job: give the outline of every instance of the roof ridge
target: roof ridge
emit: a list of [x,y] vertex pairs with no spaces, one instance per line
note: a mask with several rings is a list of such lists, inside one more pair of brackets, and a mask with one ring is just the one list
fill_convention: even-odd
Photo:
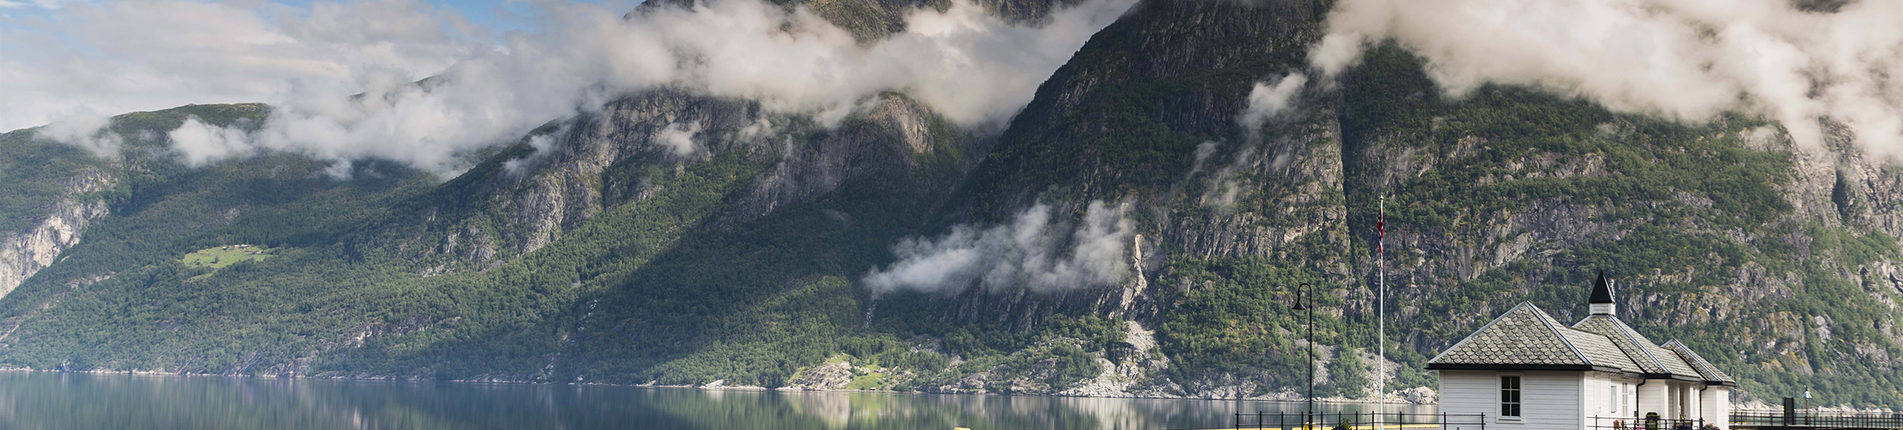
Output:
[[[1532,309],[1537,312],[1541,323],[1545,326],[1565,345],[1579,358],[1590,366],[1598,365],[1592,359],[1581,351],[1565,334],[1561,332],[1557,326],[1557,320],[1552,317],[1543,310],[1534,305]],[[1530,305],[1530,302],[1523,303]]]
[[1657,367],[1669,374],[1671,370],[1666,364],[1644,346],[1650,344],[1656,348],[1658,345],[1650,343],[1649,339],[1644,339],[1634,336],[1637,336],[1633,329],[1617,318],[1607,316],[1619,329],[1620,333],[1634,343],[1639,351],[1645,354],[1646,358],[1650,359]]
[[1461,340],[1450,346],[1429,360],[1428,362],[1431,363],[1438,361],[1451,352],[1470,341],[1476,336],[1503,320],[1505,316],[1523,307],[1533,306],[1530,301],[1524,301],[1519,304],[1500,314],[1486,324],[1472,332]]
[[[1614,321],[1615,331],[1626,332],[1630,330],[1619,330],[1618,318],[1607,315],[1589,315],[1572,325],[1572,328],[1596,334],[1606,338],[1609,342],[1613,342],[1615,347],[1638,367],[1641,372],[1646,372],[1645,365],[1640,362],[1640,358],[1631,353],[1626,351],[1624,347],[1619,345],[1619,342],[1610,335],[1578,328],[1597,318],[1604,318]],[[1638,340],[1624,335],[1626,340],[1630,341],[1634,348],[1647,356],[1643,358],[1650,358],[1652,364],[1662,370],[1667,370],[1663,364],[1650,354]]]
[[[1728,383],[1736,384],[1734,380],[1689,347],[1677,339],[1670,339],[1663,347],[1677,355],[1697,372],[1701,373],[1700,377],[1705,379],[1709,382]],[[1707,372],[1711,373],[1709,375],[1703,374]]]

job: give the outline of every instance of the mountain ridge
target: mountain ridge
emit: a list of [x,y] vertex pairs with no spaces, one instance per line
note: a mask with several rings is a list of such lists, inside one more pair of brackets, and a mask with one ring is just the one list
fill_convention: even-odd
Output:
[[[1796,148],[1774,123],[1735,113],[1701,125],[1626,114],[1524,88],[1493,85],[1451,100],[1426,76],[1424,61],[1392,42],[1377,46],[1336,81],[1302,84],[1286,110],[1250,129],[1243,117],[1252,87],[1305,72],[1329,5],[1312,2],[1143,1],[1084,45],[996,137],[959,127],[902,93],[885,93],[837,124],[762,109],[757,102],[666,88],[625,95],[600,110],[549,124],[496,151],[459,176],[440,180],[394,163],[356,162],[346,180],[325,174],[330,163],[275,152],[191,169],[167,158],[162,131],[192,116],[221,125],[261,120],[265,106],[202,106],[120,117],[112,126],[130,139],[109,184],[18,200],[38,210],[61,198],[106,210],[58,219],[86,233],[64,247],[36,247],[43,268],[0,301],[0,365],[48,370],[120,370],[253,375],[785,387],[1130,396],[1297,399],[1307,367],[1299,317],[1285,306],[1304,282],[1318,288],[1322,396],[1370,398],[1376,205],[1387,196],[1390,389],[1434,386],[1418,364],[1503,309],[1529,299],[1564,319],[1582,312],[1589,272],[1605,268],[1624,281],[1621,308],[1637,330],[1683,341],[1743,382],[1749,399],[1815,386],[1827,402],[1895,406],[1900,317],[1903,171],[1848,144],[1850,129],[1832,128],[1832,153]],[[1066,258],[1092,207],[1117,207],[1131,234],[1117,237],[1129,276],[1112,284],[1034,291],[1027,287],[872,290],[865,278],[901,263],[900,243],[957,245],[957,231],[1019,231],[1039,206],[1057,258]],[[172,261],[195,250],[242,243],[272,245],[277,255],[216,270]],[[65,157],[83,152],[12,133],[0,145],[40,145]],[[912,4],[884,2],[885,17]]]

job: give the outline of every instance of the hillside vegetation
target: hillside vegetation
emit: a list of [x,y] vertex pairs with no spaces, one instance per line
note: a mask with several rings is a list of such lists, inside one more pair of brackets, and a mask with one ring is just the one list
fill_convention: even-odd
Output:
[[[1793,147],[1777,124],[1739,113],[1696,125],[1628,114],[1524,88],[1492,86],[1454,100],[1428,80],[1422,61],[1400,46],[1380,46],[1333,86],[1315,85],[1298,95],[1294,112],[1247,131],[1236,121],[1255,82],[1302,71],[1324,10],[1311,2],[1151,1],[1096,35],[1001,133],[962,129],[901,93],[883,94],[833,127],[804,115],[773,113],[758,103],[663,89],[624,95],[599,111],[559,121],[480,154],[456,177],[440,178],[391,162],[360,160],[340,179],[325,160],[275,151],[190,168],[173,156],[164,133],[192,116],[216,125],[253,125],[269,114],[262,105],[195,106],[117,116],[111,128],[128,138],[118,157],[103,157],[18,130],[0,137],[0,233],[30,229],[70,191],[64,182],[91,169],[111,178],[105,190],[80,196],[108,207],[59,258],[0,299],[0,366],[56,370],[142,370],[211,374],[789,387],[947,392],[1289,398],[1306,386],[1305,320],[1289,307],[1303,283],[1316,288],[1315,338],[1327,377],[1318,394],[1366,398],[1373,379],[1376,208],[1386,196],[1390,389],[1436,386],[1425,360],[1520,301],[1532,301],[1564,320],[1583,316],[1589,275],[1603,269],[1621,281],[1621,317],[1654,340],[1678,339],[1739,379],[1749,399],[1774,399],[1809,388],[1829,404],[1901,405],[1903,266],[1896,195],[1903,190],[1903,170],[1853,151],[1811,154]],[[1129,204],[1131,275],[1113,285],[1032,291],[1026,287],[874,291],[865,275],[894,263],[896,243],[1007,223],[1036,203],[1049,206],[1057,227],[1079,224],[1092,201]],[[824,11],[867,39],[891,31],[883,3],[837,2]],[[675,121],[700,123],[704,153],[680,156],[652,140]],[[762,120],[776,125],[771,136],[750,138],[742,130]]]

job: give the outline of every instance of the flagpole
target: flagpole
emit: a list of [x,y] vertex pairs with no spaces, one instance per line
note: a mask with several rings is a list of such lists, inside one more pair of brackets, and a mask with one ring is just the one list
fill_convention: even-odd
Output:
[[[1385,277],[1385,194],[1380,199],[1380,218],[1377,225],[1379,230],[1378,245],[1378,282],[1379,288],[1378,305],[1378,337],[1377,398],[1377,404],[1375,410],[1379,413],[1385,413]],[[1375,419],[1377,430],[1384,430],[1384,420]]]

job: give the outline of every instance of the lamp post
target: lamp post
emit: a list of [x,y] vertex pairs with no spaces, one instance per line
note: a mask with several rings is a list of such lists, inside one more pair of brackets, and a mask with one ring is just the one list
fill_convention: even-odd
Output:
[[1809,405],[1811,402],[1811,391],[1807,389],[1804,393],[1805,405],[1804,411],[1805,425],[1810,425],[1811,417],[1814,413],[1810,410]]
[[1298,311],[1307,311],[1307,335],[1305,339],[1307,343],[1309,369],[1307,378],[1308,386],[1304,417],[1304,424],[1305,430],[1310,426],[1310,419],[1314,412],[1314,381],[1315,369],[1313,337],[1313,316],[1314,306],[1312,302],[1313,297],[1309,295],[1310,283],[1302,283],[1302,288],[1291,310]]

